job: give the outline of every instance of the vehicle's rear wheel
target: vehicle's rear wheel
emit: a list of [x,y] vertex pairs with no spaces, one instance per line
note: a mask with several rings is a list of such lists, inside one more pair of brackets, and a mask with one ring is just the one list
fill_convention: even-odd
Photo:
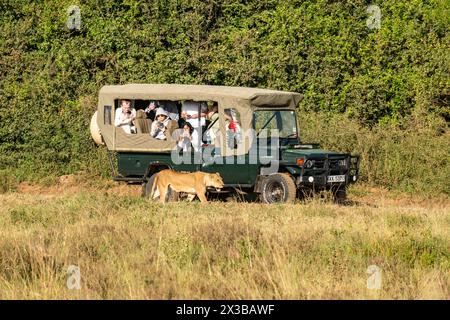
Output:
[[262,181],[261,190],[261,200],[265,203],[271,204],[274,203],[293,202],[296,197],[296,187],[294,182],[290,175],[285,173],[278,173],[269,176]]

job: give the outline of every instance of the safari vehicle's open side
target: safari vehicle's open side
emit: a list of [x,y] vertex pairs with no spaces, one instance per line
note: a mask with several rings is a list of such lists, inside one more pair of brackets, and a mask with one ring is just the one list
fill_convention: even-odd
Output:
[[[130,84],[128,85],[104,86],[99,92],[98,109],[91,120],[91,134],[97,143],[106,145],[111,155],[116,153],[118,172],[114,171],[114,164],[110,156],[110,161],[114,180],[143,183],[143,194],[148,194],[152,183],[151,177],[162,169],[169,168],[179,171],[190,172],[199,171],[220,173],[225,185],[225,191],[239,190],[241,192],[259,194],[264,203],[289,202],[302,195],[325,189],[334,191],[337,200],[345,199],[346,187],[358,179],[358,157],[345,153],[340,153],[321,150],[317,144],[302,144],[299,138],[295,109],[301,99],[301,95],[297,93],[253,88],[197,85],[145,84]],[[114,126],[114,116],[121,99],[131,100],[136,109],[142,109],[151,100],[173,105],[180,109],[186,101],[197,103],[213,103],[218,105],[218,118],[201,132],[202,136],[211,136],[211,130],[215,130],[214,141],[205,139],[188,153],[176,149],[176,139],[169,135],[165,141],[152,138],[148,132],[139,132],[135,134],[127,134],[119,128]],[[238,124],[239,130],[234,125],[232,135],[230,121]]]

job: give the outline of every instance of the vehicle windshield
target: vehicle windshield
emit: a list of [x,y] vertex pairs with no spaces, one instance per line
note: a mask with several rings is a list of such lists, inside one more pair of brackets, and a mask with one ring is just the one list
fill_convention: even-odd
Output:
[[277,136],[280,138],[298,138],[297,129],[296,115],[294,111],[290,110],[265,110],[263,111],[258,111],[254,112],[254,128],[258,136],[264,132],[264,136],[270,137]]

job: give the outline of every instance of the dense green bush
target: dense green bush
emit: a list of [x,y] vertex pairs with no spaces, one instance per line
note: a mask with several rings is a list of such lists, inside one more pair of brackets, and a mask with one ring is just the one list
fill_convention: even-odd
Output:
[[[88,128],[90,116],[95,108],[97,94],[102,85],[136,82],[159,83],[189,83],[252,86],[297,91],[305,95],[299,109],[308,112],[325,112],[329,114],[344,114],[363,130],[381,125],[398,126],[414,112],[431,113],[449,119],[449,72],[450,68],[448,2],[444,0],[379,1],[382,17],[380,30],[370,30],[366,25],[368,1],[341,1],[325,0],[309,1],[241,0],[155,0],[151,1],[75,0],[31,1],[23,0],[1,0],[0,5],[0,168],[15,172],[18,180],[35,179],[51,174],[56,175],[82,170],[105,173],[104,151],[99,151],[90,139]],[[69,5],[78,5],[81,10],[81,30],[69,30],[66,24]],[[382,182],[387,176],[368,177],[369,181]],[[377,175],[371,169],[366,174]]]
[[300,113],[301,138],[303,142],[319,142],[324,149],[337,150],[360,155],[361,163],[361,179],[368,183],[420,195],[450,194],[450,184],[448,180],[450,176],[450,132],[446,129],[447,125],[440,119],[433,116],[416,115],[401,125],[385,124],[379,124],[369,129],[357,124],[345,115],[330,116],[322,113]]

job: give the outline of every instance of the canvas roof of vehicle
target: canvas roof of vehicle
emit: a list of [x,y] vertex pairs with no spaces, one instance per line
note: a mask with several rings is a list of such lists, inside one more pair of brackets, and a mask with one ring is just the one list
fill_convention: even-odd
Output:
[[300,93],[257,88],[224,86],[200,85],[164,84],[127,84],[125,85],[108,85],[101,88],[100,95],[110,98],[118,99],[122,98],[133,99],[178,100],[213,101],[222,98],[226,98],[247,100],[251,101],[251,105],[255,106],[286,107],[284,106],[295,107],[300,101],[302,97]]

